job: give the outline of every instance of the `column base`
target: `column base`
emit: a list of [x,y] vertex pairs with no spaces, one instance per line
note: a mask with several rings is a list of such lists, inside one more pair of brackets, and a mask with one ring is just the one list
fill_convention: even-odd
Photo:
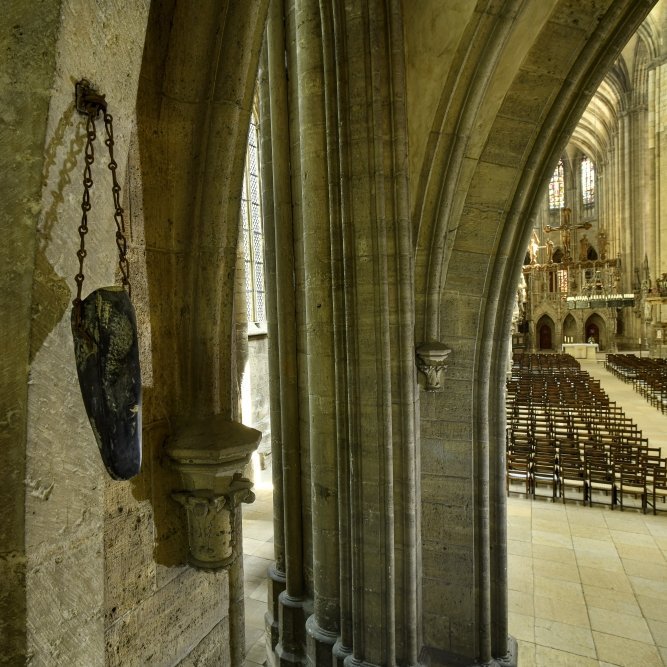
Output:
[[325,630],[318,625],[314,615],[311,615],[306,622],[307,646],[307,655],[309,664],[314,665],[332,665],[332,653],[334,645],[338,637],[338,634]]
[[275,649],[280,637],[279,628],[279,611],[280,607],[279,598],[280,594],[285,590],[286,584],[285,574],[277,570],[274,564],[269,567],[267,574],[267,600],[268,610],[265,615],[265,629],[267,652],[272,653]]
[[518,667],[518,648],[517,641],[512,637],[508,635],[507,642],[508,651],[505,656],[492,658],[490,661],[482,663],[463,656],[454,654],[443,650],[431,647],[424,647],[420,655],[420,665],[427,667]]
[[334,667],[344,667],[344,662],[347,657],[352,655],[352,651],[351,647],[344,646],[339,639],[334,645],[332,651],[333,659],[333,663]]
[[291,665],[306,665],[306,657],[304,649],[306,644],[305,631],[305,624],[304,599],[289,596],[285,590],[279,596],[279,630],[280,638],[275,648],[276,665],[280,667],[287,667]]

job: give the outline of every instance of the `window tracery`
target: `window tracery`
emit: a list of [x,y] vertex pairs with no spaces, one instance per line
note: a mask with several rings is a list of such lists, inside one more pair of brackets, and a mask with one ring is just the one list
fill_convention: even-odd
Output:
[[559,210],[565,206],[564,185],[564,172],[562,160],[559,160],[558,164],[553,174],[549,184],[549,194],[548,198],[550,210]]
[[241,209],[243,233],[246,291],[247,316],[249,322],[266,322],[266,317],[263,246],[264,242],[261,202],[261,182],[259,170],[259,156],[258,152],[259,140],[257,115],[253,113],[250,121],[242,195]]
[[589,206],[595,204],[595,166],[592,160],[587,156],[582,156],[580,167],[582,202],[584,206]]

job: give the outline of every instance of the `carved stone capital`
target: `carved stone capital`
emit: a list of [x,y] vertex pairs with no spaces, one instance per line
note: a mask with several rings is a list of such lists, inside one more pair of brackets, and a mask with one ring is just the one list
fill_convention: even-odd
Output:
[[446,360],[452,350],[442,343],[435,341],[426,343],[423,343],[417,347],[416,351],[417,359],[417,368],[426,376],[425,391],[443,391],[443,372],[447,366]]
[[166,449],[181,477],[182,487],[171,496],[185,508],[187,517],[189,549],[188,562],[195,567],[207,569],[220,569],[229,566],[237,555],[235,546],[237,507],[241,502],[250,503],[255,499],[251,481],[242,476],[241,471],[248,461],[252,452],[259,444],[261,433],[243,425],[215,416],[189,423],[175,430],[167,445]]

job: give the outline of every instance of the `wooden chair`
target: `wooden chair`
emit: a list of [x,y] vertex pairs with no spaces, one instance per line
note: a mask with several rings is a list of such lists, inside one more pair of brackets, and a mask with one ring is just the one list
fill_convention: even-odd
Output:
[[588,483],[585,468],[577,450],[564,451],[561,449],[559,456],[559,489],[560,495],[564,504],[567,498],[566,491],[569,487],[582,494],[582,499],[585,506],[588,499]]
[[623,499],[626,494],[632,495],[636,498],[640,496],[642,513],[646,513],[647,503],[646,469],[640,461],[637,463],[623,463],[618,468],[618,476],[619,480],[617,496],[622,512],[624,507]]
[[664,506],[667,498],[667,467],[662,466],[654,467],[653,474],[653,483],[652,481],[650,496],[652,500],[651,504],[653,509],[653,515],[657,514],[657,500],[661,498]]
[[510,492],[510,481],[520,480],[524,482],[526,496],[530,495],[531,487],[531,455],[527,452],[508,452],[506,458],[506,490],[508,497]]
[[536,451],[533,456],[531,473],[532,493],[533,498],[537,497],[536,490],[538,485],[545,484],[551,487],[552,502],[555,502],[557,496],[559,485],[559,478],[557,462],[554,448],[549,451]]
[[610,495],[610,504],[612,511],[617,501],[617,492],[615,464],[605,455],[598,455],[588,451],[585,462],[585,471],[588,488],[588,498],[589,506],[593,506],[593,491],[604,491],[605,496]]

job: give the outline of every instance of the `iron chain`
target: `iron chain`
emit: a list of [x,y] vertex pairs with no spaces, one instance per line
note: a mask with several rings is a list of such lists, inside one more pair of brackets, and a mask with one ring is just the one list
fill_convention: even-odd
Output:
[[84,154],[83,193],[81,205],[82,216],[79,228],[80,243],[77,255],[79,262],[79,271],[75,277],[77,288],[77,294],[73,303],[78,313],[80,309],[82,289],[84,280],[83,265],[87,252],[85,246],[85,238],[88,231],[88,214],[91,209],[90,192],[93,186],[92,167],[95,158],[94,143],[97,137],[95,123],[95,119],[102,110],[106,134],[105,144],[109,152],[109,162],[108,167],[112,176],[112,192],[114,211],[114,218],[116,225],[116,244],[119,256],[119,266],[121,274],[121,283],[128,291],[131,297],[131,288],[129,276],[129,263],[127,257],[127,245],[123,209],[120,202],[121,189],[116,176],[117,164],[114,157],[113,117],[106,110],[106,106],[101,97],[102,105],[91,104],[86,107],[86,142]]

